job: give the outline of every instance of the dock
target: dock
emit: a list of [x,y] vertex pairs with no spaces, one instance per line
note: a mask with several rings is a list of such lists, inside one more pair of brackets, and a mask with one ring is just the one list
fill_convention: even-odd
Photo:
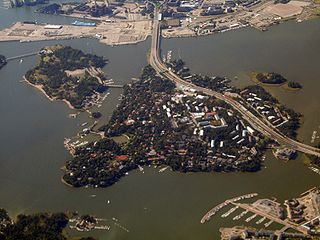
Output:
[[218,205],[217,205],[208,211],[202,218],[200,222],[203,223],[210,220],[211,217],[213,216],[220,210],[224,207],[231,203],[234,203],[240,200],[249,199],[258,196],[258,194],[256,193],[251,193],[249,194],[248,194],[237,197],[230,199],[229,199]]
[[263,217],[255,223],[258,225],[261,224],[266,218],[267,217]]
[[250,211],[246,210],[242,212],[238,215],[233,218],[233,220],[239,220],[249,212]]
[[240,207],[236,206],[232,208],[227,212],[225,213],[220,217],[226,218],[224,217],[227,217],[239,208]]
[[258,214],[255,214],[249,217],[244,221],[249,222],[254,219],[257,215]]

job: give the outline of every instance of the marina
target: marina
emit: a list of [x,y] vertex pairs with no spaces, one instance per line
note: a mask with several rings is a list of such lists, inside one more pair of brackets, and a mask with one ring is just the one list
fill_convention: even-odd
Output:
[[200,222],[203,223],[210,220],[211,217],[213,216],[224,207],[231,203],[238,202],[236,201],[247,199],[253,198],[259,195],[256,193],[250,193],[252,194],[248,194],[237,197],[227,200],[224,202],[216,206],[206,213],[202,218]]

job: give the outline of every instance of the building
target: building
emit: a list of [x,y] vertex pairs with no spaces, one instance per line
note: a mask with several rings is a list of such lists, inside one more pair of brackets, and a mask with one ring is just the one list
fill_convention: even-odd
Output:
[[170,28],[173,27],[180,27],[181,25],[181,23],[179,19],[168,19],[166,22],[168,27]]

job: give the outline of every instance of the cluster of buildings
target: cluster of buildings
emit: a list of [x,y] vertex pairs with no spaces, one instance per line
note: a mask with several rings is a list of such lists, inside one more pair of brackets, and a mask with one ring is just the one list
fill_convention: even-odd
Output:
[[250,106],[258,112],[273,125],[277,127],[279,127],[289,121],[288,118],[285,113],[281,112],[280,110],[274,103],[267,99],[261,94],[260,95],[258,91],[254,91],[254,89],[249,89],[247,88],[240,93],[240,94]]
[[287,211],[287,215],[290,220],[291,221],[299,224],[305,221],[305,218],[303,217],[305,206],[298,201],[297,199],[293,198],[294,199],[287,200],[286,199],[285,204]]
[[304,234],[299,233],[295,233],[283,232],[278,233],[274,231],[268,230],[262,230],[264,229],[258,230],[250,229],[246,229],[240,235],[235,235],[230,237],[229,240],[234,240],[239,239],[239,237],[244,240],[253,239],[263,239],[276,240],[295,239],[310,239],[309,237]]

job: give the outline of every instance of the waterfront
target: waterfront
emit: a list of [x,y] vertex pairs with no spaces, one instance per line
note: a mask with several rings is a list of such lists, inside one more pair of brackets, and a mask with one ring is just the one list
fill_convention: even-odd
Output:
[[[225,199],[251,192],[258,192],[261,197],[275,196],[282,200],[300,193],[314,185],[319,184],[319,176],[303,166],[301,160],[286,163],[275,160],[269,152],[266,164],[267,168],[258,173],[206,174],[199,173],[189,174],[174,173],[167,171],[160,173],[152,168],[146,170],[144,174],[138,171],[133,172],[113,186],[106,189],[72,189],[59,182],[62,174],[59,168],[64,164],[65,159],[69,157],[63,146],[63,138],[74,135],[79,128],[77,125],[87,120],[85,113],[76,119],[69,119],[67,115],[71,112],[63,102],[50,102],[39,92],[20,81],[22,76],[27,70],[35,65],[35,57],[26,58],[20,65],[18,60],[11,62],[0,71],[0,113],[2,117],[0,123],[0,174],[0,191],[1,195],[0,206],[8,209],[11,214],[23,212],[77,210],[81,213],[95,214],[99,217],[108,218],[116,217],[121,225],[128,229],[129,233],[111,223],[110,232],[93,232],[103,239],[195,239],[218,239],[220,226],[231,226],[235,224],[230,218],[216,218],[206,224],[200,224],[200,219],[207,210]],[[171,49],[185,59],[193,71],[235,75],[242,72],[258,67],[253,62],[259,62],[262,70],[269,65],[274,70],[270,59],[259,60],[259,54],[250,56],[252,60],[245,66],[236,52],[229,56],[225,48],[229,39],[249,39],[247,48],[240,50],[250,54],[250,47],[262,45],[262,40],[275,38],[274,30],[262,34],[252,29],[245,29],[240,31],[202,38],[163,40],[165,49]],[[116,83],[122,84],[139,75],[141,69],[146,63],[146,53],[150,46],[150,40],[133,46],[109,47],[99,44],[94,40],[72,40],[61,42],[83,50],[105,56],[111,61],[104,69],[108,77],[114,79]],[[314,64],[306,63],[302,67],[315,74],[300,81],[305,87],[299,94],[304,94],[304,102],[315,113],[319,107],[319,101],[307,99],[304,91],[316,91],[320,83],[310,77],[319,74],[315,57]],[[18,55],[57,42],[40,42],[38,43],[1,43],[0,48],[2,53],[8,56]],[[307,54],[300,55],[300,61],[304,62],[316,55],[317,41],[320,35],[312,30],[315,26],[310,22],[303,35],[315,36],[304,41],[303,47]],[[114,88],[101,109],[106,119],[116,105],[121,90]],[[277,43],[286,42],[292,36],[298,37],[297,32],[301,25],[284,24],[276,36],[287,36]],[[279,62],[276,71],[297,71],[291,67]],[[212,57],[206,45],[213,46],[221,50]],[[315,114],[310,120],[315,124],[310,123],[311,128],[316,128],[320,118]],[[279,96],[280,100],[290,102],[286,95],[291,96],[285,92],[283,97]],[[296,50],[296,45],[287,47],[287,51]],[[269,49],[277,50],[278,45],[274,44]],[[192,50],[190,43],[198,45]],[[303,126],[301,134],[308,130]],[[292,56],[288,56],[289,61],[293,61]],[[294,101],[298,108],[300,103]],[[241,57],[249,57],[242,53]],[[189,47],[182,50],[182,46]],[[201,53],[207,52],[199,58]]]

